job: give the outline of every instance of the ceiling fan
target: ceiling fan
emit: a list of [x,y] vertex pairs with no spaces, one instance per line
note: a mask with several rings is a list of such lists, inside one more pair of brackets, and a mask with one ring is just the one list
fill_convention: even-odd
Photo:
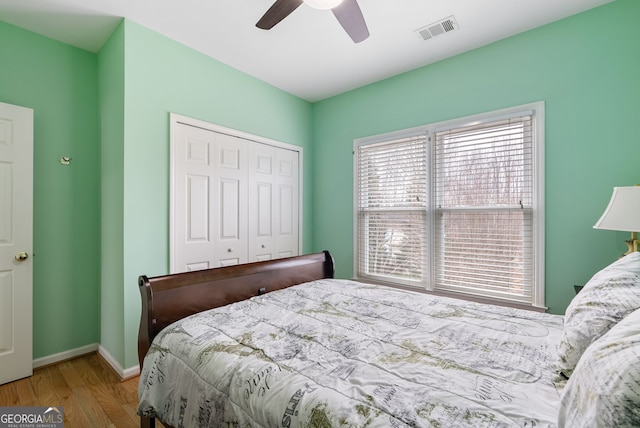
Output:
[[272,28],[304,3],[315,9],[331,10],[341,25],[354,42],[358,43],[369,37],[369,32],[361,10],[356,0],[276,0],[273,4],[256,24],[258,28],[268,30]]

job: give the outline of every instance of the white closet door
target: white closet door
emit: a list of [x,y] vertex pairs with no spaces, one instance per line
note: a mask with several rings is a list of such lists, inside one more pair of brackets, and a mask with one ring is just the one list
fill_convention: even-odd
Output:
[[248,162],[247,147],[248,141],[241,138],[211,132],[215,135],[214,154],[214,166],[213,170],[214,186],[212,205],[213,217],[211,221],[214,226],[213,240],[215,251],[215,267],[233,265],[248,262],[248,186],[247,172]]
[[172,272],[181,272],[244,263],[248,261],[247,216],[248,208],[247,159],[247,140],[184,124],[178,124],[175,128],[172,145],[173,155],[173,195],[171,203],[173,213],[172,242]]
[[172,182],[171,201],[172,219],[171,272],[180,272],[210,268],[215,266],[215,248],[211,220],[212,214],[211,207],[213,199],[214,180],[213,173],[214,133],[200,128],[179,124],[174,129],[172,148]]
[[171,159],[171,272],[181,272],[298,255],[300,243],[299,220],[300,204],[299,191],[300,161],[301,153],[296,149],[255,141],[243,134],[233,135],[233,130],[215,131],[218,127],[198,121],[182,118],[175,120],[172,114]]
[[282,149],[278,149],[276,159],[276,194],[274,199],[275,205],[274,224],[275,222],[276,252],[278,258],[294,256],[299,254],[299,223],[299,194],[298,181],[299,161],[298,152]]
[[249,200],[249,259],[258,261],[298,255],[298,156],[298,152],[265,144],[251,144],[250,149],[249,181],[250,185]]

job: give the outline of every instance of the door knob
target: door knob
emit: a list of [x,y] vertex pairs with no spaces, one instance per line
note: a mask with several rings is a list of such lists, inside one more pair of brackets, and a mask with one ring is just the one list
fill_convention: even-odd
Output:
[[16,261],[22,262],[26,260],[28,258],[28,254],[25,252],[18,252],[20,253],[16,253],[15,257],[14,257]]

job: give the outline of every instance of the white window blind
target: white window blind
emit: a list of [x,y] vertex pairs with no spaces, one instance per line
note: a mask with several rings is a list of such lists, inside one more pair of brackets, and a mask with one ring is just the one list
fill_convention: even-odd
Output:
[[364,146],[360,146],[357,151],[357,201],[358,231],[357,236],[358,270],[363,277],[384,278],[393,278],[401,282],[421,282],[424,278],[425,253],[427,190],[427,144],[425,136],[420,136]]
[[434,262],[434,289],[476,294],[530,303],[533,295],[533,163],[532,115],[517,117],[453,129],[435,133],[435,205]]
[[[358,140],[355,145],[355,253],[355,277],[421,287],[431,290],[468,294],[540,306],[544,306],[543,253],[544,238],[542,205],[543,103],[538,103],[491,113],[407,130],[405,136],[399,133]],[[423,133],[415,137],[417,128]]]

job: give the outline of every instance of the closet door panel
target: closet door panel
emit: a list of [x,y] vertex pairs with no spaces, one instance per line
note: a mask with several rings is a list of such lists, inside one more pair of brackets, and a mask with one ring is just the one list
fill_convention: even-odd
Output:
[[277,256],[273,253],[275,249],[273,234],[273,179],[274,167],[273,146],[255,143],[249,147],[249,162],[248,177],[250,189],[249,198],[249,259],[257,261],[271,260]]
[[251,183],[255,190],[256,199],[255,204],[256,208],[253,216],[250,212],[249,221],[254,225],[250,229],[250,234],[253,233],[253,239],[250,239],[250,258],[257,261],[269,260],[274,258],[272,253],[273,249],[273,184],[266,182]]
[[213,173],[217,184],[213,204],[214,215],[211,222],[217,225],[214,234],[215,257],[217,261],[216,266],[225,266],[248,262],[248,231],[247,222],[248,200],[248,185],[246,177],[247,163],[247,144],[246,140],[223,134],[216,133],[215,142],[214,169]]
[[176,129],[173,139],[172,148],[172,184],[171,213],[172,217],[171,238],[172,242],[171,267],[172,272],[188,271],[208,268],[214,266],[213,251],[213,243],[211,233],[211,183],[213,178],[211,160],[211,156],[214,139],[211,132],[185,125],[180,125]]
[[277,203],[275,215],[275,230],[276,252],[278,257],[287,257],[299,254],[299,238],[298,234],[299,226],[298,222],[299,220],[298,153],[289,150],[279,149],[277,153],[277,167],[275,179],[277,188],[277,196],[275,199]]
[[259,237],[265,237],[270,238],[272,235],[272,208],[273,192],[271,183],[256,183],[257,191],[257,207],[258,205],[256,224],[257,222],[257,230],[256,235]]
[[209,176],[188,174],[186,177],[187,191],[187,209],[186,216],[187,222],[186,243],[196,243],[209,242],[210,238],[209,229]]
[[239,228],[241,222],[239,209],[240,199],[240,184],[237,180],[221,179],[220,184],[219,195],[220,199],[219,204],[220,210],[219,214],[220,236],[220,240],[239,240],[241,236]]

